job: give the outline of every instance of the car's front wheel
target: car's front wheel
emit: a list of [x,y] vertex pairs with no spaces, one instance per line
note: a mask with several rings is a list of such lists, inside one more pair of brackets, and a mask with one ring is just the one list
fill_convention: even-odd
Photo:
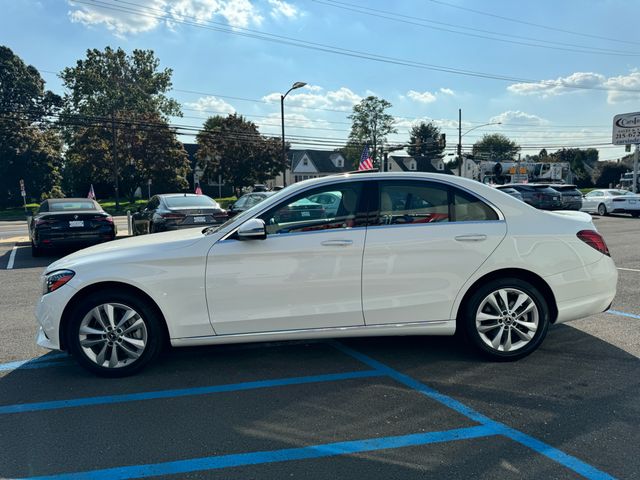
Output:
[[484,354],[495,360],[515,360],[527,356],[539,347],[547,333],[550,317],[548,305],[543,296],[532,284],[517,278],[506,278],[491,281],[477,289],[466,302],[459,320],[466,336],[472,344]]
[[92,372],[105,377],[122,377],[134,374],[159,355],[164,344],[164,330],[158,313],[149,303],[126,291],[107,291],[95,292],[82,299],[72,310],[66,333],[67,344],[70,352],[81,365]]

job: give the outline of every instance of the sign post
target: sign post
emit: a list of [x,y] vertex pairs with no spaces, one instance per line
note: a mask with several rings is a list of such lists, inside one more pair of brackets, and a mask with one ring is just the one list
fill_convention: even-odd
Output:
[[21,193],[21,195],[23,199],[23,203],[25,214],[27,213],[26,200],[26,193],[25,189],[24,180],[20,178],[19,182]]
[[638,190],[638,165],[640,138],[640,112],[629,113],[616,115],[613,120],[612,144],[617,145],[635,145],[633,172],[632,191],[636,194]]

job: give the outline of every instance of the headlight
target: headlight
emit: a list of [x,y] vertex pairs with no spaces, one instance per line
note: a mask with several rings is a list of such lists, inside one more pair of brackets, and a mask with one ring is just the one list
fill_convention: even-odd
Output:
[[75,272],[68,270],[59,270],[51,272],[45,275],[43,289],[43,295],[54,291],[61,287],[71,280],[75,274]]

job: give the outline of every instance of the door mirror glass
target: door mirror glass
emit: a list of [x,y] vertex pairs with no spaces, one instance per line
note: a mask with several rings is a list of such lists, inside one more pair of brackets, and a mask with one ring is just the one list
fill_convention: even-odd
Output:
[[256,218],[254,218],[249,220],[240,226],[237,232],[237,235],[240,240],[264,239],[267,237],[265,224],[263,220]]

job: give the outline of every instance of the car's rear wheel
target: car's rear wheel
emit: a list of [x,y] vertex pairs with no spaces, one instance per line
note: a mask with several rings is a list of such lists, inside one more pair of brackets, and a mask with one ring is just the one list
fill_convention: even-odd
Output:
[[538,348],[546,335],[550,319],[549,308],[542,294],[532,284],[517,278],[506,278],[491,281],[477,289],[466,302],[459,321],[468,340],[483,354],[495,360],[503,361],[520,359],[528,355]]
[[79,302],[72,311],[66,334],[67,344],[72,355],[83,367],[99,375],[107,377],[122,377],[134,374],[159,355],[164,344],[164,331],[159,315],[151,305],[128,292],[112,290],[92,293]]
[[600,216],[604,216],[607,215],[607,209],[605,205],[605,204],[600,203],[597,210]]

